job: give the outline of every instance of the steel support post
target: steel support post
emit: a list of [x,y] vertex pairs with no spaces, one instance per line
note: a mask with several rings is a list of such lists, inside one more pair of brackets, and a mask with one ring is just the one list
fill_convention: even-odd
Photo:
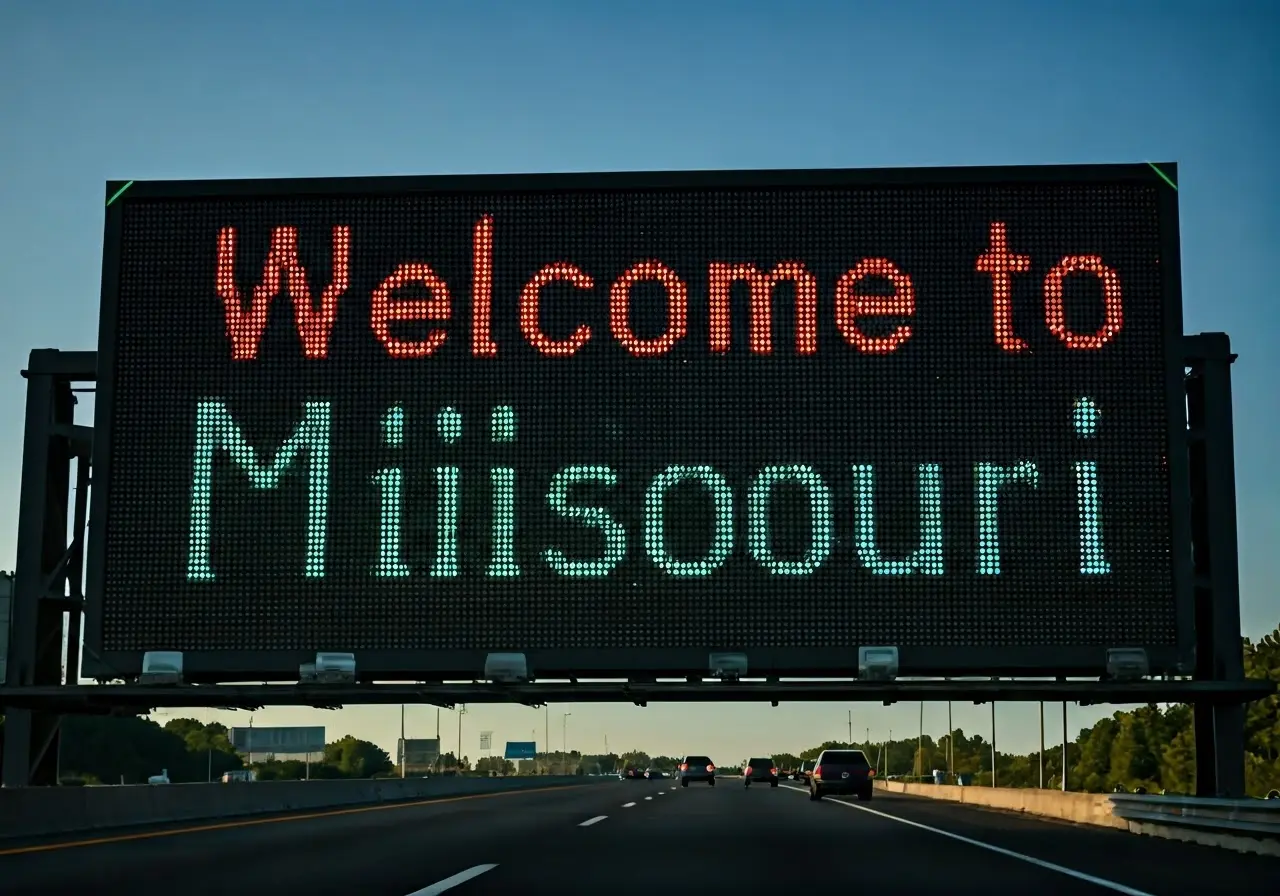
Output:
[[[1187,393],[1193,568],[1196,611],[1196,679],[1236,682],[1244,680],[1239,594],[1231,369],[1234,359],[1227,334],[1209,333],[1186,337]],[[1194,703],[1194,726],[1196,761],[1196,791],[1199,796],[1236,798],[1245,796],[1244,755],[1244,705],[1204,700]]]

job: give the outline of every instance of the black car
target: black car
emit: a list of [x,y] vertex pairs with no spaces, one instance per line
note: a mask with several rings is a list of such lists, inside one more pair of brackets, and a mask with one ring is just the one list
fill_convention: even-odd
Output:
[[828,795],[847,795],[856,794],[860,800],[871,800],[873,793],[873,780],[876,773],[861,750],[825,750],[818,758],[809,778],[809,794],[811,800],[819,800]]
[[803,761],[797,768],[793,776],[794,780],[801,783],[808,784],[813,766],[815,762],[809,761]]
[[651,768],[644,771],[644,778],[650,780],[661,780],[667,778],[667,774],[660,770]]
[[643,770],[633,767],[626,767],[619,777],[626,780],[645,780],[645,775]]
[[682,787],[687,787],[691,781],[698,782],[705,782],[714,787],[716,766],[708,756],[686,756],[681,763],[679,769],[679,774]]
[[754,782],[767,783],[772,787],[777,787],[779,783],[778,769],[772,758],[757,757],[749,759],[747,764],[743,771],[744,786],[748,787]]

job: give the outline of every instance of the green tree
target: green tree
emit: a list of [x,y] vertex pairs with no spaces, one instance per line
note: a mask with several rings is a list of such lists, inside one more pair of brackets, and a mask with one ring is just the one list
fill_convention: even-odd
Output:
[[[1249,705],[1246,710],[1245,730],[1247,747],[1251,753],[1266,762],[1272,762],[1280,758],[1280,691]],[[1268,680],[1280,686],[1280,627],[1260,640],[1255,644],[1246,638],[1243,643],[1245,671],[1248,678]]]
[[619,766],[620,769],[630,768],[645,769],[650,766],[651,758],[648,754],[641,751],[629,751],[621,754]]
[[371,742],[348,735],[325,746],[324,763],[335,767],[344,777],[357,778],[370,778],[378,774],[391,771],[394,766],[388,753]]
[[784,753],[775,753],[772,757],[780,770],[793,770],[797,768],[801,761],[800,757],[793,754],[782,752]]

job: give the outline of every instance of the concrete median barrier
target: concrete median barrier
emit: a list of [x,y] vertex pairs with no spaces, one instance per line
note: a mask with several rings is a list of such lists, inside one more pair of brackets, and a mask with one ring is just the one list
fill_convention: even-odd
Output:
[[976,806],[1128,831],[1134,833],[1263,855],[1280,856],[1280,806],[1274,807],[1268,801],[1154,796],[1130,794],[1099,794],[1054,791],[1029,788],[1000,788],[878,781],[875,786],[885,791]]
[[208,821],[299,811],[334,809],[438,798],[598,783],[611,779],[576,776],[539,776],[495,778],[440,776],[414,779],[281,781],[234,783],[12,788],[0,789],[0,840],[26,839],[66,833],[95,832],[132,827]]
[[1001,788],[910,783],[891,781],[877,781],[877,787],[890,792],[918,796],[1075,822],[1128,830],[1128,822],[1114,815],[1110,796],[1106,794],[1078,793],[1026,788]]

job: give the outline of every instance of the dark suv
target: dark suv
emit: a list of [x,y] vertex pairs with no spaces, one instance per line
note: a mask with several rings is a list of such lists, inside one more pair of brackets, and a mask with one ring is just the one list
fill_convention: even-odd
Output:
[[777,787],[779,783],[778,770],[774,761],[770,758],[762,758],[758,757],[749,759],[747,764],[743,771],[744,786],[749,787],[752,782],[768,783],[772,787]]
[[682,787],[687,787],[691,781],[705,782],[712,786],[715,786],[715,775],[716,767],[709,757],[703,756],[686,756],[680,764],[679,773]]
[[811,800],[820,800],[823,796],[856,794],[860,800],[871,800],[873,793],[873,780],[876,773],[861,750],[825,750],[819,757],[809,777],[809,794]]

